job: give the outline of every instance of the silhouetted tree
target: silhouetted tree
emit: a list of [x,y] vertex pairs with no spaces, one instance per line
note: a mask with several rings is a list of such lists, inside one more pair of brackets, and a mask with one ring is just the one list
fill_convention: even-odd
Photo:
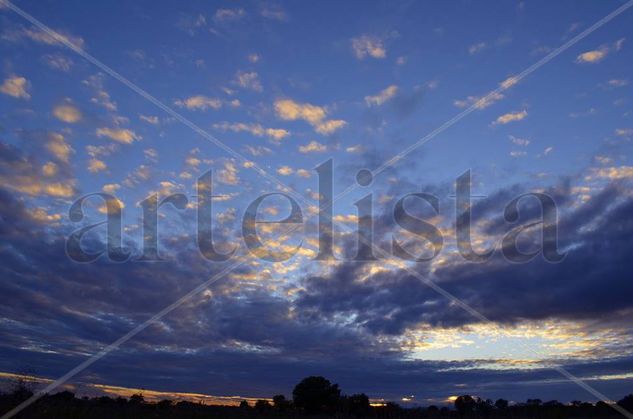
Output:
[[470,414],[474,412],[477,402],[472,396],[468,395],[462,395],[457,397],[454,403],[455,409],[461,414]]
[[266,400],[257,400],[254,407],[259,413],[265,413],[271,410],[272,408],[271,404]]
[[495,407],[500,410],[506,410],[509,404],[507,400],[503,399],[498,399],[495,403]]
[[248,408],[250,407],[248,401],[246,400],[242,400],[240,403],[239,407],[242,408]]
[[286,410],[290,408],[290,401],[286,399],[284,395],[277,395],[273,396],[273,404],[276,409],[281,410]]
[[129,402],[132,404],[143,404],[144,402],[144,396],[141,394],[135,394],[130,397]]
[[293,399],[295,406],[302,408],[309,413],[316,413],[325,410],[334,408],[337,404],[340,398],[340,390],[337,384],[331,384],[330,381],[320,376],[312,376],[304,379],[296,385],[293,391]]
[[617,402],[618,405],[623,408],[629,411],[633,410],[633,394],[629,394],[622,399]]
[[365,417],[369,414],[370,410],[370,405],[368,396],[363,393],[357,394],[344,398],[346,399],[347,409],[348,414],[352,415],[359,418]]

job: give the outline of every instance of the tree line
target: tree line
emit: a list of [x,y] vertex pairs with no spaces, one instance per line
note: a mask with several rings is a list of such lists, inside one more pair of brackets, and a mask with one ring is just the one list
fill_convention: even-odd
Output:
[[[294,387],[291,398],[281,395],[275,395],[270,400],[262,399],[252,404],[245,400],[238,406],[221,406],[181,401],[164,400],[148,403],[140,393],[129,398],[104,396],[79,398],[69,390],[42,397],[15,417],[22,418],[62,418],[66,419],[83,418],[233,418],[266,417],[299,418],[305,417],[320,418],[330,417],[337,418],[530,418],[567,418],[620,417],[619,413],[605,402],[592,403],[577,401],[565,404],[552,400],[529,399],[522,403],[510,403],[503,399],[483,399],[469,395],[462,395],[456,398],[453,406],[434,406],[406,408],[392,402],[371,406],[368,396],[362,393],[350,395],[343,394],[339,386],[320,376],[312,376],[304,379]],[[11,391],[0,393],[0,415],[4,414],[23,401],[32,396],[33,392],[26,383],[20,382]],[[633,412],[633,393],[616,402],[620,407]]]

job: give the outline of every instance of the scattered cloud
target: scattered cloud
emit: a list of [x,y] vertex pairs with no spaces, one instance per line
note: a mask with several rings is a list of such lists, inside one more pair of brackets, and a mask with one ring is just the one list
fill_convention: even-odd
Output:
[[615,135],[617,136],[631,138],[629,137],[633,137],[633,128],[619,128],[615,130]]
[[46,64],[48,66],[52,69],[60,71],[67,72],[71,69],[74,63],[71,59],[64,56],[60,54],[47,54],[42,57],[42,59]]
[[111,139],[120,143],[127,144],[132,144],[135,140],[139,140],[142,138],[133,131],[129,129],[105,128],[98,128],[96,131],[96,135],[99,137],[107,137]]
[[493,125],[506,124],[510,123],[511,122],[518,121],[522,120],[528,116],[528,112],[525,110],[523,110],[519,112],[513,112],[504,114],[498,117],[493,123]]
[[587,51],[577,56],[576,63],[587,63],[592,64],[597,63],[603,60],[609,54],[614,51],[618,51],[622,48],[625,38],[621,38],[612,45],[613,46],[604,45],[597,49],[593,50]]
[[68,164],[70,156],[73,151],[72,147],[66,142],[65,138],[62,134],[56,133],[48,133],[48,141],[46,147],[52,155],[62,162]]
[[286,21],[288,18],[287,13],[278,5],[265,5],[260,12],[261,16],[268,19],[280,21]]
[[294,173],[294,171],[291,167],[287,166],[282,166],[277,169],[277,173],[280,175],[284,176],[288,176]]
[[385,59],[387,52],[383,40],[377,37],[367,35],[363,35],[352,39],[351,40],[351,47],[357,59],[362,60],[367,56],[378,59]]
[[371,96],[365,96],[365,101],[368,106],[379,106],[393,98],[398,92],[398,87],[395,85],[391,85],[381,91],[377,95]]
[[523,138],[516,137],[512,135],[509,135],[509,137],[512,143],[519,146],[527,146],[530,144],[530,140]]
[[473,106],[477,109],[481,110],[486,108],[492,105],[498,101],[504,98],[503,94],[494,91],[483,97],[475,96],[469,96],[465,99],[460,100],[456,100],[452,103],[457,107],[462,108]]
[[26,99],[30,99],[31,96],[28,91],[30,88],[30,84],[26,78],[24,77],[14,75],[5,79],[3,83],[0,87],[0,92],[13,97],[17,98]]
[[246,72],[238,71],[236,75],[235,82],[238,85],[243,88],[252,90],[258,92],[262,92],[263,90],[258,74],[255,72]]
[[325,145],[320,143],[316,141],[312,141],[306,145],[300,146],[298,151],[305,154],[310,153],[317,153],[324,152],[328,149]]
[[611,87],[617,88],[627,86],[629,83],[630,82],[626,79],[612,79],[608,81],[608,85]]
[[233,22],[242,19],[246,14],[243,8],[230,9],[226,9],[222,8],[215,11],[214,20],[217,22]]
[[484,42],[480,42],[470,46],[468,49],[468,51],[470,55],[474,55],[482,51],[487,48],[487,44]]
[[218,173],[218,182],[229,185],[237,185],[239,182],[238,170],[235,164],[232,160],[227,160],[224,162],[224,166]]
[[159,118],[158,116],[146,115],[139,115],[139,119],[150,124],[154,125],[158,125],[160,122]]
[[83,38],[69,34],[68,32],[61,30],[54,30],[57,36],[53,36],[38,29],[25,28],[21,28],[16,30],[6,32],[2,35],[2,39],[14,42],[20,41],[24,39],[43,44],[58,46],[63,46],[64,42],[68,42],[79,48],[85,48],[85,43]]
[[79,109],[71,103],[69,102],[55,106],[53,110],[53,115],[59,120],[63,122],[70,123],[77,123],[82,119],[82,115]]
[[289,99],[281,99],[274,102],[275,111],[278,117],[284,120],[304,120],[311,124],[319,134],[327,135],[332,133],[346,125],[346,121],[340,120],[326,120],[327,112],[326,108],[306,103],[299,103]]
[[259,124],[237,123],[221,122],[223,123],[217,123],[212,126],[215,128],[224,131],[243,132],[247,132],[255,136],[262,137],[268,137],[276,141],[281,140],[290,135],[290,132],[284,129],[278,128],[265,128]]
[[107,166],[105,162],[104,161],[93,158],[88,161],[88,170],[92,173],[96,173],[107,170]]
[[222,108],[222,102],[220,99],[209,97],[202,95],[195,95],[181,100],[177,100],[174,102],[177,106],[186,108],[190,110],[205,110],[209,108],[216,110]]
[[256,63],[260,61],[261,60],[261,56],[255,53],[252,53],[247,56],[248,61],[252,63]]

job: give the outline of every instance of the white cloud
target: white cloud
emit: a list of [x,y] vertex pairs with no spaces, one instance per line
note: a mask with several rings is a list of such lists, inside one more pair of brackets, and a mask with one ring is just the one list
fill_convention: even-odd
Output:
[[276,128],[267,128],[263,127],[259,124],[235,123],[222,122],[213,125],[214,128],[225,131],[242,132],[248,132],[253,135],[260,137],[265,136],[277,141],[281,140],[290,134],[290,132],[284,129]]
[[339,129],[344,127],[348,123],[343,120],[327,120],[319,123],[315,126],[315,130],[319,133],[323,135],[328,135],[333,133]]
[[578,63],[588,63],[593,64],[601,61],[609,54],[614,51],[620,51],[626,38],[621,38],[614,43],[612,47],[607,46],[609,45],[604,45],[597,49],[593,50],[587,51],[577,56],[576,61]]
[[5,79],[3,83],[0,87],[0,92],[13,97],[18,98],[26,99],[30,99],[31,96],[28,91],[30,87],[30,84],[26,78],[19,76],[14,76],[9,77]]
[[309,144],[302,146],[299,147],[299,151],[304,154],[309,153],[315,153],[324,152],[328,149],[325,145],[320,143],[316,141],[311,141]]
[[251,63],[255,63],[259,62],[261,58],[258,54],[254,53],[250,54],[249,54],[247,58]]
[[236,9],[217,9],[214,15],[214,20],[220,22],[235,21],[239,20],[245,16],[245,11],[241,7]]
[[507,124],[511,122],[518,121],[522,120],[528,116],[528,114],[526,110],[522,110],[524,111],[507,113],[498,117],[493,123],[493,125],[503,124]]
[[218,173],[218,181],[225,184],[231,185],[235,185],[239,183],[239,179],[237,167],[233,161],[228,160],[224,162],[224,167]]
[[283,176],[288,176],[294,173],[294,171],[291,167],[287,166],[282,166],[277,169],[277,173]]
[[88,165],[88,170],[92,173],[96,173],[98,172],[107,170],[107,166],[106,163],[101,160],[95,159],[94,158],[89,160]]
[[633,135],[633,129],[631,128],[619,128],[615,130],[615,135],[622,137],[632,137]]
[[174,102],[177,106],[186,108],[190,110],[205,110],[209,108],[216,110],[222,108],[222,102],[220,99],[208,97],[203,95],[196,95],[183,99],[185,100],[177,100]]
[[326,135],[334,132],[347,124],[344,120],[326,120],[327,110],[323,107],[318,106],[306,103],[298,103],[289,99],[282,99],[275,101],[274,106],[277,116],[282,119],[287,120],[305,120],[314,127],[316,132]]
[[118,184],[107,184],[102,187],[103,192],[110,194],[114,194],[119,188],[120,190],[120,185]]
[[61,71],[66,72],[70,71],[73,64],[74,64],[72,60],[61,55],[57,54],[51,55],[53,54],[47,54],[42,57],[43,60],[50,68]]
[[131,130],[125,129],[99,128],[96,131],[96,135],[99,137],[107,137],[111,139],[120,143],[127,144],[131,144],[136,140],[140,140],[141,137]]
[[351,39],[351,47],[356,57],[361,60],[368,56],[378,59],[382,59],[386,57],[387,52],[383,42],[380,38],[366,35],[362,35],[362,36]]
[[628,85],[629,83],[630,82],[626,79],[612,79],[608,81],[608,85],[611,87],[623,87]]
[[150,124],[154,125],[158,125],[160,121],[159,120],[158,116],[144,115],[139,115],[139,119]]
[[3,39],[15,42],[23,39],[27,39],[39,43],[49,45],[62,46],[64,45],[63,41],[68,42],[79,48],[84,48],[85,42],[81,37],[75,36],[61,30],[55,30],[57,37],[51,35],[38,29],[24,28],[3,34]]
[[368,106],[379,106],[391,99],[396,95],[398,91],[398,87],[395,85],[391,85],[381,91],[377,95],[371,96],[365,96],[365,101]]
[[81,112],[77,107],[70,103],[66,103],[55,106],[53,110],[53,115],[58,119],[63,122],[70,123],[75,123],[81,120],[82,116]]
[[504,98],[503,94],[496,92],[492,92],[487,95],[482,97],[474,96],[469,96],[465,99],[461,100],[455,100],[453,103],[456,107],[463,108],[469,107],[474,105],[475,108],[481,110],[486,108],[490,106],[500,100]]
[[526,146],[530,144],[530,140],[513,136],[514,135],[509,135],[509,137],[512,143],[519,146]]
[[468,51],[470,55],[474,55],[484,50],[487,46],[488,45],[484,42],[480,42],[470,46],[468,49]]
[[258,92],[262,92],[263,90],[258,74],[255,72],[247,72],[237,71],[236,76],[235,83],[241,87],[252,90]]
[[72,148],[66,141],[63,135],[56,133],[51,133],[47,136],[49,140],[46,146],[49,151],[59,160],[65,163],[69,163],[70,154],[74,152]]

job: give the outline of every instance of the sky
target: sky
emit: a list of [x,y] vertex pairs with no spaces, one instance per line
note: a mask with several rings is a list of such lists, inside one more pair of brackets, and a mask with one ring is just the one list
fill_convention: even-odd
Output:
[[[393,400],[405,405],[443,403],[460,394],[520,401],[530,398],[596,401],[598,397],[552,368],[559,365],[609,399],[616,401],[632,391],[632,273],[633,155],[633,8],[588,31],[624,1],[496,1],[485,5],[473,1],[275,2],[223,1],[65,2],[18,0],[0,9],[0,376],[24,372],[53,381],[174,302],[179,305],[63,384],[85,393],[145,388],[161,393],[253,398],[287,394],[303,376],[324,375],[348,393],[366,392],[372,399]],[[109,193],[122,209],[122,239],[131,258],[119,262],[102,255],[82,264],[67,256],[66,241],[77,228],[105,221],[106,205],[97,195],[84,199],[82,220],[71,217],[69,209],[80,197],[96,193]],[[501,251],[502,238],[518,226],[541,220],[541,210],[530,197],[519,201],[519,221],[503,218],[506,205],[526,192],[547,194],[557,206],[557,245],[566,258],[554,264],[539,251],[540,228],[528,228],[521,234],[523,250],[537,250],[534,258],[522,263],[510,262]],[[411,196],[403,202],[407,212],[434,225],[444,238],[436,256],[420,263],[393,256],[394,239],[412,254],[430,255],[433,246],[393,220],[401,198],[419,192],[437,197],[437,210]],[[212,170],[213,234],[219,250],[236,252],[225,263],[207,259],[197,248],[197,178]],[[316,168],[332,162],[334,260],[317,260],[319,178]],[[483,261],[470,261],[461,256],[455,231],[462,209],[456,208],[456,180],[469,170],[472,177],[472,240],[476,251],[495,250]],[[158,212],[160,261],[143,261],[143,201],[154,193],[161,199],[176,193],[185,194],[186,206],[163,205]],[[265,260],[246,248],[242,220],[250,204],[265,193],[260,209],[262,248],[293,253],[283,261]],[[358,249],[359,200],[369,197],[378,260],[352,260]],[[105,227],[91,229],[82,243],[90,252],[104,250]],[[301,208],[302,223],[293,229],[277,222],[290,214],[290,200],[291,196]],[[355,177],[360,169],[372,170],[373,182],[359,186]]]

